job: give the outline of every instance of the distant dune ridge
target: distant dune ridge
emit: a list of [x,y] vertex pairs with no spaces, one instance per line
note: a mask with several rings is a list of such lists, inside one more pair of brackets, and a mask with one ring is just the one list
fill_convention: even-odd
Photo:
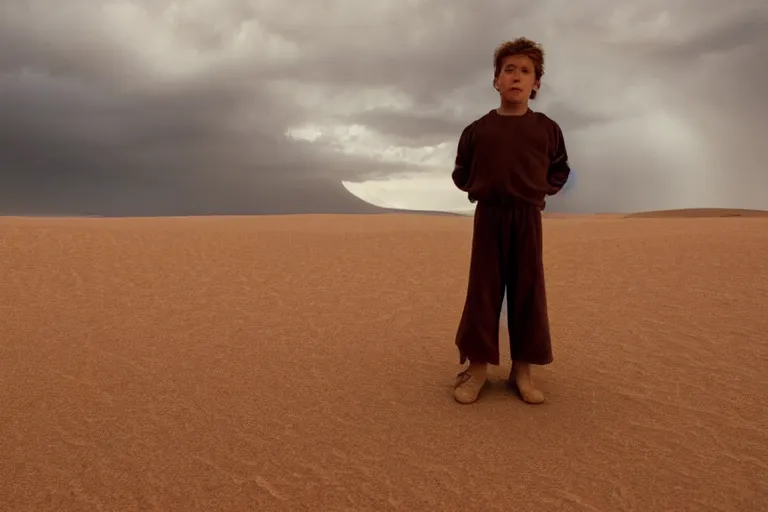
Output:
[[641,212],[628,215],[628,217],[657,218],[664,217],[687,218],[729,217],[768,217],[768,211],[764,210],[736,209],[714,208],[692,208],[690,209],[662,210],[656,211]]
[[[693,208],[689,209],[680,209],[649,211],[645,211],[627,214],[608,213],[596,214],[578,214],[555,212],[544,210],[543,217],[552,219],[559,218],[563,219],[568,218],[616,218],[620,217],[633,218],[702,218],[725,217],[768,217],[768,210],[735,209],[719,208]],[[456,215],[471,216],[475,213],[471,209],[470,211],[456,212]]]
[[545,260],[555,363],[533,371],[549,402],[536,408],[522,403],[503,383],[509,369],[508,341],[502,330],[502,366],[492,368],[493,387],[472,407],[453,402],[450,388],[459,366],[453,339],[465,297],[472,219],[459,216],[413,214],[155,218],[1,218],[0,227],[0,511],[303,511],[523,511],[763,512],[768,501],[768,316],[764,315],[768,291],[768,218],[702,218],[670,220],[622,216],[562,216],[545,218]]

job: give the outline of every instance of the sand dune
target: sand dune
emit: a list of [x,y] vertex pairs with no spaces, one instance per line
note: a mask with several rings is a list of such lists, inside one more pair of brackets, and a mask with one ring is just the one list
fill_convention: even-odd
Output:
[[5,511],[433,511],[763,511],[768,500],[768,265],[768,219],[633,219],[584,217],[546,220],[546,259],[556,362],[534,373],[549,398],[543,407],[525,406],[502,384],[509,365],[493,369],[494,385],[476,405],[460,406],[451,399],[451,383],[459,367],[452,341],[464,297],[472,220],[461,217],[382,215],[234,218],[102,219],[1,218],[0,232],[0,510]]
[[628,215],[628,217],[643,218],[673,217],[682,218],[701,218],[724,217],[768,217],[768,211],[762,210],[738,209],[712,208],[694,208],[690,209],[664,210],[657,211],[641,212]]

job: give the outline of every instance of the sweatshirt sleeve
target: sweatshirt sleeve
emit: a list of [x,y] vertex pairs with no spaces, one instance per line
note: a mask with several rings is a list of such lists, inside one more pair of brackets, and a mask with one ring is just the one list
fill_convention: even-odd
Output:
[[467,191],[467,187],[469,182],[473,159],[474,123],[473,123],[464,128],[459,139],[452,177],[454,183],[459,190]]
[[570,174],[570,169],[565,141],[561,128],[555,122],[555,141],[554,150],[550,156],[550,163],[547,175],[547,181],[551,189],[548,195],[553,195],[560,191],[567,181]]

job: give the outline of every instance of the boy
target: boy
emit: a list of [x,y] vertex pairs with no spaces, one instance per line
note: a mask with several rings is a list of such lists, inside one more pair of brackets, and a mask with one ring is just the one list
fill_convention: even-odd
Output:
[[563,135],[558,124],[543,114],[534,112],[528,106],[529,99],[535,99],[544,71],[544,53],[539,44],[524,38],[501,44],[494,53],[494,87],[500,95],[500,106],[468,125],[461,134],[452,179],[460,190],[467,192],[470,200],[476,203],[467,295],[455,342],[459,350],[461,364],[469,360],[469,366],[457,376],[454,388],[455,399],[461,403],[473,403],[487,383],[487,364],[499,365],[499,319],[505,286],[508,293],[508,325],[513,366],[509,379],[526,403],[544,403],[544,394],[532,384],[530,364],[545,365],[553,361],[546,300],[542,253],[542,212],[546,196],[556,194],[564,185],[570,172]]

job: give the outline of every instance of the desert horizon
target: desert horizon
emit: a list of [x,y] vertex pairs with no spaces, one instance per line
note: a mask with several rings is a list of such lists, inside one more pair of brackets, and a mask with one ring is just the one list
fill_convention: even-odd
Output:
[[491,368],[492,386],[476,405],[458,405],[451,397],[453,379],[460,368],[453,340],[465,294],[472,223],[471,218],[410,214],[152,218],[0,218],[0,350],[0,510],[14,511],[135,510],[190,511],[401,510],[670,511],[762,511],[768,497],[768,416],[762,400],[768,390],[766,330],[768,218],[719,218],[710,211],[706,217],[575,216],[545,219],[545,259],[555,359],[550,366],[534,368],[534,377],[548,398],[540,407],[524,404],[503,384],[509,369],[507,336],[501,332],[502,365]]
[[[261,217],[310,216],[355,216],[388,215],[424,215],[465,217],[474,215],[474,210],[458,211],[420,210],[413,210],[373,207],[373,211],[352,213],[346,212],[304,213],[269,213],[235,214],[230,213],[210,214],[145,215],[111,215],[89,214],[0,214],[0,219],[34,219],[67,219],[95,218],[110,219],[147,219],[212,217],[213,218]],[[552,212],[544,210],[542,216],[549,219],[562,218],[710,218],[737,217],[759,217],[768,216],[768,210],[735,208],[703,207],[699,208],[680,208],[660,210],[643,210],[635,212],[609,212],[587,213]]]

